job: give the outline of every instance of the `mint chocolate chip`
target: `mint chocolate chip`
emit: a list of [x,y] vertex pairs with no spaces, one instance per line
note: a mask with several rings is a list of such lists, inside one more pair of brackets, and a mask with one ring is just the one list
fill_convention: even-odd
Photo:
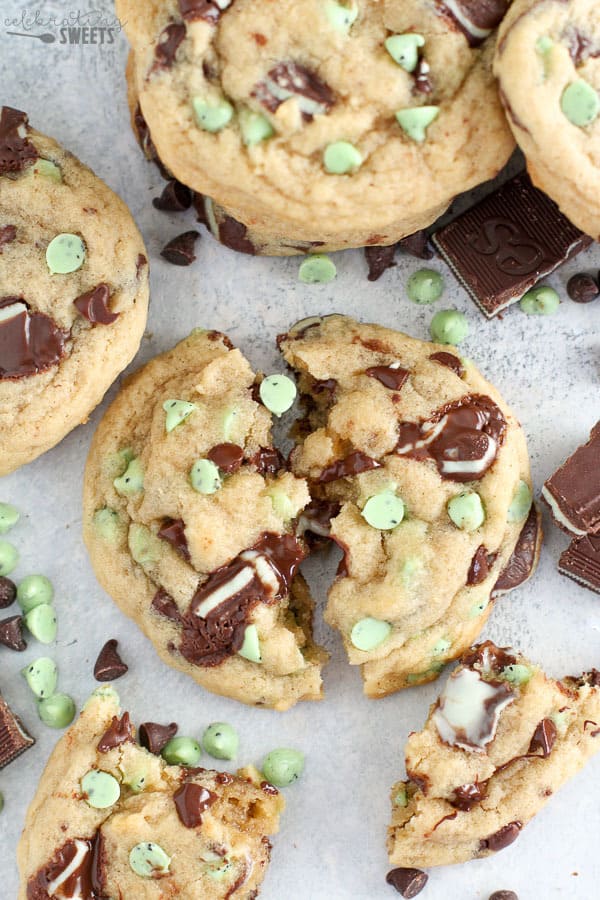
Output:
[[352,628],[351,637],[351,642],[357,649],[368,652],[374,649],[386,640],[389,636],[392,630],[392,626],[387,622],[370,617],[365,617],[357,622]]
[[396,119],[406,135],[416,142],[421,143],[425,141],[427,136],[427,129],[435,120],[438,116],[440,111],[438,106],[422,106],[404,109],[396,112]]
[[600,114],[600,97],[597,91],[584,79],[580,79],[567,86],[562,94],[560,103],[562,112],[571,123],[578,127],[586,127],[596,120]]
[[384,45],[386,49],[394,61],[406,71],[410,73],[414,72],[417,67],[419,59],[419,51],[425,44],[425,39],[421,34],[409,32],[409,33],[392,35],[385,40]]
[[86,253],[85,246],[81,238],[77,235],[67,233],[63,233],[56,236],[49,244],[46,251],[46,261],[51,274],[69,274],[79,269],[84,264]]
[[87,772],[81,780],[81,790],[88,805],[96,809],[106,809],[114,805],[120,799],[120,786],[118,781],[109,773],[99,770],[92,770]]

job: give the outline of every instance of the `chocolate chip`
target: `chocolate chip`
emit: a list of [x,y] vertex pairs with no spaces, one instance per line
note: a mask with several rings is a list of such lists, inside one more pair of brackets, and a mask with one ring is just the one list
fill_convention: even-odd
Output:
[[400,391],[410,374],[409,370],[401,367],[385,366],[373,366],[365,370],[365,374],[381,383],[385,387],[391,390]]
[[185,530],[185,525],[182,519],[166,519],[158,533],[158,537],[170,543],[181,556],[189,562],[190,556]]
[[189,266],[196,258],[194,248],[196,240],[200,237],[199,233],[195,231],[189,231],[179,235],[173,239],[165,246],[161,252],[161,256],[173,265],[182,266]]
[[518,895],[514,892],[510,890],[500,890],[494,892],[490,895],[489,900],[519,900]]
[[258,473],[262,475],[271,474],[275,474],[280,470],[285,468],[285,460],[278,449],[271,447],[261,447],[252,457],[247,460],[249,464],[255,466]]
[[584,273],[577,273],[568,280],[566,288],[568,296],[575,302],[584,304],[595,300],[600,294],[600,288],[597,282],[591,275]]
[[8,608],[16,599],[16,585],[8,578],[0,575],[0,609]]
[[459,358],[453,354],[443,351],[439,351],[429,356],[429,359],[439,363],[441,365],[445,366],[455,372],[458,376],[462,378],[465,372],[464,368]]
[[160,614],[173,621],[177,622],[181,622],[181,615],[177,606],[173,599],[163,588],[159,588],[154,596],[151,604],[153,609]]
[[491,835],[480,841],[480,851],[490,850],[494,852],[500,851],[514,842],[517,838],[522,828],[522,823],[516,821],[507,824]]
[[256,247],[247,237],[247,227],[230,216],[226,214],[218,226],[218,235],[216,235],[222,244],[236,251],[252,255],[256,255]]
[[97,748],[98,752],[105,753],[127,742],[134,742],[134,738],[133,727],[130,722],[129,713],[125,712],[121,718],[114,716],[112,717],[111,724],[100,739]]
[[155,49],[155,68],[169,69],[173,65],[178,48],[186,36],[186,26],[182,23],[171,23],[162,31]]
[[419,259],[428,260],[433,258],[434,254],[429,243],[429,237],[427,231],[423,229],[401,239],[397,245],[399,249]]
[[220,470],[227,474],[235,473],[242,465],[244,453],[243,449],[237,445],[232,443],[224,443],[213,446],[207,454],[207,458],[213,462]]
[[386,882],[396,889],[404,898],[413,898],[421,892],[427,883],[428,875],[424,872],[418,869],[412,868],[396,868],[387,873]]
[[160,197],[153,199],[153,206],[158,210],[170,212],[179,212],[184,211],[190,208],[192,201],[192,192],[188,187],[175,179],[170,179],[165,186]]
[[128,671],[128,667],[121,658],[117,650],[118,642],[116,639],[110,639],[104,645],[99,654],[94,667],[94,678],[98,681],[105,682],[117,679],[121,677]]
[[394,257],[397,245],[390,245],[388,246],[368,246],[364,248],[365,257],[368,265],[368,273],[367,277],[369,281],[377,281],[387,269],[395,266]]
[[26,137],[21,137],[19,133],[20,128],[28,125],[28,117],[26,113],[10,107],[3,106],[0,113],[0,175],[22,171],[26,167],[32,164],[39,157],[36,148]]
[[82,294],[73,301],[79,313],[91,323],[96,324],[108,325],[113,323],[119,318],[119,313],[113,313],[109,308],[108,304],[110,297],[110,290],[108,284],[102,283],[91,290]]
[[467,577],[467,585],[470,586],[481,584],[488,577],[491,568],[497,556],[497,553],[490,553],[484,545],[480,545],[472,559]]
[[167,725],[151,722],[146,722],[139,725],[139,741],[142,747],[157,755],[160,753],[168,741],[177,733],[178,727],[176,723],[171,723]]
[[[268,72],[264,81],[258,83],[251,93],[265,108],[272,112],[276,112],[283,101],[296,96],[304,122],[311,122],[316,114],[323,114],[329,111],[335,103],[335,97],[331,89],[320,78],[303,66],[293,61],[279,62]],[[303,104],[303,100],[308,102]]]
[[22,616],[17,615],[0,621],[0,644],[14,651],[23,651],[28,647],[22,635],[23,620]]
[[327,483],[341,478],[350,476],[381,467],[381,463],[365,454],[361,451],[353,451],[349,455],[330,464],[323,469],[316,480],[321,483]]
[[557,737],[557,730],[553,721],[548,718],[544,718],[538,724],[533,734],[528,753],[533,754],[541,750],[541,758],[546,758],[550,755]]
[[485,796],[487,788],[487,782],[476,782],[464,784],[455,789],[453,799],[451,802],[454,807],[463,811],[469,811],[475,805],[480,802]]
[[11,224],[0,227],[0,253],[2,253],[2,247],[10,243],[15,240],[16,234],[16,227]]

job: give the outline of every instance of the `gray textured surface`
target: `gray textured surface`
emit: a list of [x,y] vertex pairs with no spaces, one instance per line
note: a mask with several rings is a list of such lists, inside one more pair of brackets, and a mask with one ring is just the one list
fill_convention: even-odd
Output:
[[[383,880],[388,867],[384,849],[389,785],[403,773],[403,745],[408,731],[419,728],[440,685],[431,685],[375,702],[362,698],[359,675],[345,664],[337,637],[321,623],[317,631],[334,657],[325,674],[327,698],[322,704],[300,706],[284,715],[250,709],[212,696],[159,662],[147,640],[124,618],[95,582],[80,536],[81,479],[88,444],[102,409],[53,451],[0,483],[0,498],[19,505],[25,516],[12,535],[22,555],[16,577],[44,571],[54,581],[60,626],[58,643],[49,650],[60,665],[60,688],[73,694],[79,707],[95,685],[91,670],[98,650],[107,638],[117,636],[131,671],[117,686],[135,720],[179,721],[181,733],[199,734],[208,722],[225,718],[241,733],[240,764],[259,760],[274,746],[294,745],[307,751],[306,776],[286,793],[288,804],[263,892],[265,900],[383,899],[396,896]],[[160,259],[158,252],[168,238],[193,226],[193,218],[170,217],[150,207],[162,183],[155,169],[142,161],[128,126],[123,77],[126,43],[121,35],[112,46],[71,46],[6,35],[5,29],[23,31],[7,22],[37,8],[14,0],[2,0],[0,16],[0,102],[28,110],[34,126],[58,139],[93,168],[129,204],[147,242],[152,267],[152,304],[148,330],[136,364],[169,347],[197,324],[228,332],[257,368],[279,369],[274,337],[290,323],[306,315],[336,311],[378,321],[425,339],[432,311],[409,304],[405,294],[406,278],[419,264],[406,256],[375,285],[366,281],[364,257],[359,251],[336,255],[339,276],[332,285],[307,287],[297,282],[297,261],[246,258],[224,249],[203,233],[195,265],[177,270]],[[589,430],[598,417],[600,306],[577,306],[566,299],[554,318],[533,319],[512,308],[501,320],[486,322],[448,274],[446,295],[438,306],[456,306],[467,313],[472,331],[463,349],[501,390],[520,416],[529,439],[536,488]],[[427,900],[485,900],[494,889],[513,888],[521,898],[571,898],[585,900],[598,896],[600,865],[598,849],[600,761],[599,757],[555,798],[514,845],[495,858],[431,872]],[[600,598],[556,574],[555,562],[567,540],[546,519],[547,535],[540,568],[533,582],[499,602],[485,633],[501,643],[514,643],[558,676],[600,664]],[[1,900],[14,900],[18,886],[14,853],[26,808],[57,735],[39,722],[19,668],[47,651],[33,641],[23,655],[0,650],[0,687],[38,739],[36,747],[0,773],[6,804],[0,819],[0,845],[3,849]],[[550,280],[563,294],[567,275],[580,268],[598,268],[600,253],[595,247]],[[314,560],[307,569],[320,604],[334,561]],[[67,2],[38,4],[41,15],[67,16],[72,8]]]

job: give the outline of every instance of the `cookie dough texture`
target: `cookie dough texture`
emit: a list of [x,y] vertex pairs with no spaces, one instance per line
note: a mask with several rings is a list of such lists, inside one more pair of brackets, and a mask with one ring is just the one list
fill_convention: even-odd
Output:
[[[262,790],[259,773],[252,769],[240,770],[238,777],[209,770],[189,770],[169,765],[137,744],[126,713],[122,716],[116,693],[103,687],[91,697],[78,720],[60,740],[50,758],[29,808],[18,851],[21,886],[17,900],[45,900],[50,897],[85,896],[68,890],[75,887],[78,873],[86,895],[154,900],[176,896],[184,900],[216,900],[228,897],[246,900],[256,897],[269,861],[271,847],[268,836],[276,832],[284,800],[273,788]],[[95,770],[110,775],[118,784],[116,803],[102,810],[88,805],[80,784],[86,774]],[[168,872],[152,877],[139,876],[128,862],[131,850],[140,843],[158,844],[170,859]],[[50,892],[46,887],[63,875],[76,847],[82,854],[81,866],[62,887]],[[183,822],[174,798],[188,801]]]
[[593,93],[600,91],[600,10],[595,0],[543,0],[515,0],[500,30],[494,66],[510,125],[517,141],[526,156],[528,170],[534,183],[548,194],[575,225],[596,240],[600,238],[600,212],[597,199],[600,191],[600,115],[587,125],[579,126],[570,122],[560,106],[565,90],[583,79]]
[[[295,569],[306,551],[293,535],[292,521],[309,501],[307,483],[287,472],[271,443],[271,414],[255,398],[255,376],[244,357],[222,334],[197,330],[173,349],[158,357],[130,378],[103,418],[94,438],[86,468],[84,494],[84,536],[98,580],[125,613],[135,620],[166,662],[188,673],[207,689],[252,704],[285,709],[301,699],[321,698],[320,669],[327,655],[313,643],[311,635],[312,604],[306,584]],[[215,493],[203,493],[193,487],[192,468],[196,487],[207,487],[197,472],[214,471],[209,453],[220,467]],[[171,401],[194,404],[187,417],[168,432]],[[223,602],[208,620],[194,610],[207,596]],[[212,451],[226,444],[235,459],[231,466]],[[289,552],[297,561],[283,576],[280,561]],[[253,640],[248,653],[241,639]],[[260,541],[271,545],[261,552]]]
[[[236,0],[230,4],[120,0],[116,7],[134,52],[135,81],[143,114],[162,162],[177,179],[224,207],[228,214],[255,232],[281,236],[279,253],[294,253],[293,243],[317,242],[323,251],[370,244],[389,244],[434,222],[456,195],[494,176],[506,162],[515,144],[504,119],[491,70],[494,36],[481,43],[467,37],[446,5],[414,0],[356,3],[358,14],[349,30],[335,28],[327,14],[327,5],[319,0],[281,0],[277,3]],[[390,35],[416,31],[424,37],[423,58],[425,69],[410,73],[393,60],[383,43]],[[326,147],[341,141],[353,144],[363,161],[351,174],[330,174],[323,165]],[[395,117],[399,111],[425,106],[439,109],[422,142],[405,133]],[[247,146],[241,129],[248,111],[265,117],[274,135]],[[195,116],[194,102],[204,108],[230,109],[230,120],[216,131],[203,130]],[[494,4],[496,25],[507,5]]]
[[[21,313],[0,323],[0,476],[10,472],[54,446],[77,425],[85,421],[119,373],[127,366],[137,351],[146,322],[148,301],[148,268],[143,241],[125,204],[90,170],[50,138],[28,127],[26,115],[3,108],[0,167],[0,313]],[[46,261],[46,250],[51,241],[64,232],[81,238],[86,252],[82,266],[67,274],[53,274]],[[91,322],[73,302],[94,289],[105,284],[110,323]],[[8,149],[20,135],[28,147],[20,153]],[[35,318],[40,328],[34,328],[31,318]]]
[[[421,341],[385,328],[334,315],[302,321],[279,340],[285,360],[299,373],[299,388],[306,402],[306,417],[299,427],[299,443],[292,455],[292,471],[310,482],[313,497],[334,505],[330,537],[344,550],[344,560],[329,593],[325,619],[341,633],[351,665],[361,665],[366,695],[379,697],[405,687],[435,679],[445,663],[459,656],[477,637],[491,612],[494,593],[500,593],[500,576],[506,570],[529,513],[532,517],[535,535],[531,543],[531,565],[519,576],[522,583],[534,567],[541,536],[530,507],[530,473],[525,438],[519,423],[496,389],[469,362],[460,360],[456,348]],[[485,451],[488,461],[468,481],[442,475],[434,459],[398,453],[409,431],[428,421],[440,422],[447,407],[470,412],[447,447],[449,460],[473,459]],[[463,493],[479,495],[476,510],[483,508],[484,522],[468,532],[450,518],[448,503]],[[393,527],[367,522],[373,497],[381,498],[387,492],[402,499],[405,517]],[[487,408],[500,426],[491,457],[486,435],[472,432],[474,410]],[[376,627],[380,641],[373,649],[359,649],[352,639],[354,626],[366,622],[371,635]],[[516,517],[508,512],[519,490],[529,495]],[[392,627],[386,637],[383,622]]]
[[[598,727],[600,720],[600,676],[595,670],[580,677],[554,681],[518,653],[498,649],[489,641],[467,653],[460,667],[452,673],[438,702],[433,705],[424,729],[409,736],[406,748],[407,781],[398,782],[392,789],[392,821],[387,842],[391,863],[404,867],[425,867],[462,862],[496,853],[520,837],[523,828],[551,797],[600,747]],[[491,725],[491,740],[479,746],[460,746],[447,742],[462,736],[445,732],[443,741],[436,723],[450,684],[466,677],[470,684],[462,697],[471,719],[472,731]],[[496,715],[496,723],[491,723],[489,711],[473,691],[481,691],[482,682],[489,687],[489,694],[501,694],[507,702]]]

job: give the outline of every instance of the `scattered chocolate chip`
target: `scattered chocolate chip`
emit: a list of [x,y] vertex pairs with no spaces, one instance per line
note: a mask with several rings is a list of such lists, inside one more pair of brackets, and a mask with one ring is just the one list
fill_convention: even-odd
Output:
[[579,273],[574,275],[568,280],[566,288],[568,296],[575,302],[585,304],[597,299],[600,294],[600,288],[597,282],[591,275],[584,273]]
[[283,101],[293,97],[297,98],[302,117],[307,122],[313,121],[314,115],[327,113],[335,103],[335,97],[331,89],[320,78],[303,66],[293,61],[279,63],[268,72],[266,78],[255,86],[251,93],[265,108],[275,113]]
[[151,722],[146,722],[139,725],[139,741],[142,747],[146,748],[150,752],[158,755],[162,750],[168,741],[177,733],[178,727],[176,723],[171,723],[167,725]]
[[173,265],[182,266],[189,266],[196,258],[194,250],[196,240],[200,237],[199,233],[195,231],[189,231],[179,235],[166,244],[161,252],[161,256]]
[[410,255],[420,259],[427,260],[433,258],[434,254],[429,242],[429,237],[427,231],[423,229],[403,238],[398,242],[397,247]]
[[14,315],[0,321],[0,379],[14,380],[36,374],[57,364],[63,356],[67,333],[59,328],[49,316],[38,312],[31,313],[26,302],[20,297],[6,297],[0,299],[0,308],[4,309],[13,307]]
[[368,266],[368,273],[367,277],[369,281],[377,281],[387,269],[395,266],[394,257],[397,245],[393,244],[388,246],[367,246],[363,249]]
[[176,622],[181,622],[181,615],[177,606],[174,600],[163,588],[159,588],[155,594],[152,601],[152,607],[155,611],[169,619]]
[[244,452],[240,446],[232,443],[224,443],[214,446],[207,454],[207,458],[211,460],[220,470],[227,474],[232,474],[239,470],[243,462]]
[[112,313],[108,305],[110,297],[110,290],[108,284],[102,283],[91,290],[82,294],[73,301],[80,314],[86,318],[90,323],[108,325],[113,323],[119,318],[119,313]]
[[387,873],[386,882],[392,886],[403,898],[414,898],[422,891],[428,880],[428,875],[424,872],[418,869],[412,868],[396,868]]
[[480,841],[480,851],[489,850],[497,852],[505,848],[514,842],[518,837],[522,828],[522,823],[516,821],[507,824],[491,835]]
[[0,175],[18,172],[30,165],[38,158],[37,150],[27,137],[20,137],[19,128],[28,126],[28,117],[26,113],[10,107],[2,106],[0,114]]
[[35,740],[28,734],[19,718],[14,714],[0,693],[0,770],[7,765],[34,744]]
[[186,35],[186,26],[182,23],[171,23],[162,31],[155,49],[155,70],[159,68],[166,69],[170,69],[174,63],[176,54],[179,47]]
[[133,727],[130,721],[129,713],[125,712],[121,718],[113,715],[111,724],[100,739],[96,749],[102,753],[108,752],[113,749],[127,742],[134,742],[134,736]]
[[490,895],[489,900],[519,900],[518,895],[514,892],[510,890],[500,890],[494,892]]
[[202,814],[207,809],[218,799],[217,795],[201,785],[189,782],[182,785],[175,793],[173,798],[178,816],[184,827],[195,828],[202,824]]
[[11,605],[15,601],[17,589],[15,584],[8,578],[0,575],[0,609],[4,609]]
[[190,208],[192,201],[192,192],[188,187],[175,179],[170,179],[165,186],[160,197],[153,199],[153,206],[158,210],[170,212],[179,212],[184,211]]
[[98,681],[105,682],[117,679],[123,676],[128,670],[128,666],[124,663],[119,654],[117,648],[119,642],[115,639],[110,639],[104,645],[99,654],[94,667],[94,678]]
[[2,253],[2,247],[14,241],[16,236],[16,227],[11,224],[0,227],[0,253]]
[[0,644],[14,651],[23,651],[28,647],[23,637],[22,629],[23,627],[23,617],[18,615],[0,621]]

